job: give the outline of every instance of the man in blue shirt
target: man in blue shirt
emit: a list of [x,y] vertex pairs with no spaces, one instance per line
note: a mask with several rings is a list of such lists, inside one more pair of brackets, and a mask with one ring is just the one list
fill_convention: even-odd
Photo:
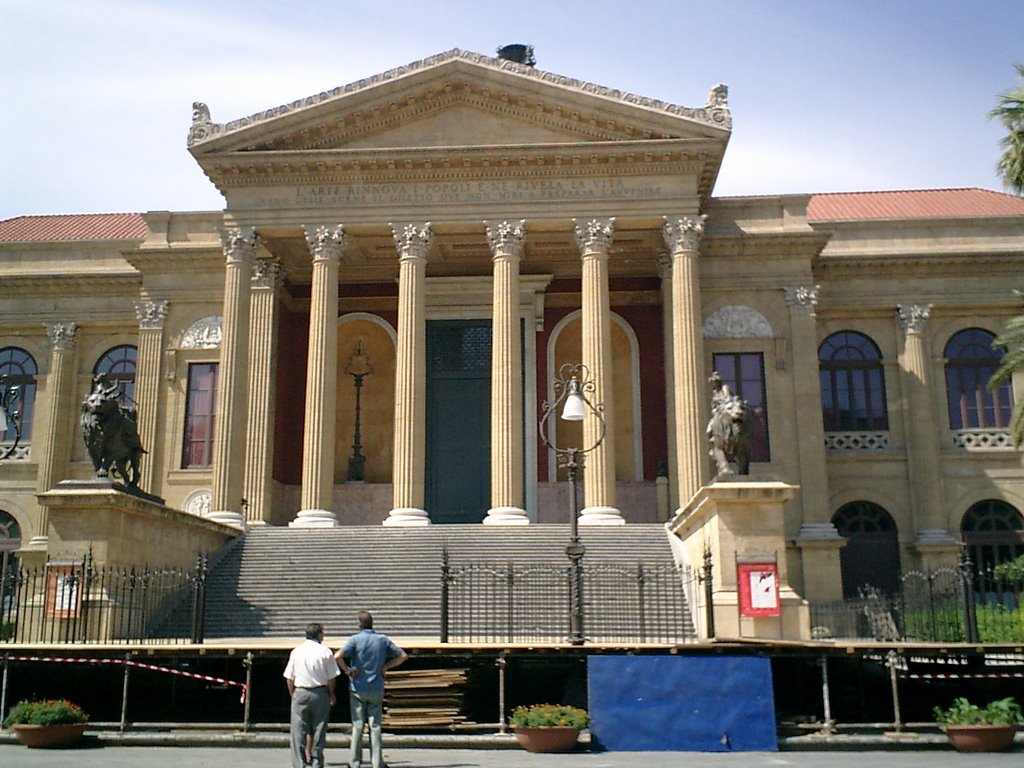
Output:
[[363,724],[370,724],[370,752],[372,768],[384,768],[382,752],[381,727],[385,680],[385,672],[400,665],[409,657],[385,635],[376,633],[373,629],[373,616],[367,611],[361,611],[358,617],[360,632],[350,637],[343,648],[336,653],[335,657],[341,670],[349,679],[352,730],[349,768],[359,768],[361,764]]

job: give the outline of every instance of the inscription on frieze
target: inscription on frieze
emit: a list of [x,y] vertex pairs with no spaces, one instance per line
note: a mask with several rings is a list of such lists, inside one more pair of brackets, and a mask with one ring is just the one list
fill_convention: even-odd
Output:
[[282,188],[269,195],[261,195],[253,200],[259,207],[332,207],[502,203],[660,197],[669,193],[659,181],[616,178],[586,178],[582,179],[513,179],[469,181],[431,181],[396,183],[342,183]]

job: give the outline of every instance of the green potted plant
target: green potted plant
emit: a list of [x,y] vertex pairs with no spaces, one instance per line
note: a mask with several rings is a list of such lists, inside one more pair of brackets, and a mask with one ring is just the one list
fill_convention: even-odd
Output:
[[536,704],[528,706],[520,706],[513,709],[510,718],[510,723],[518,742],[527,750],[533,752],[564,752],[572,750],[576,745],[580,731],[589,724],[589,717],[585,709],[567,705]]
[[944,729],[951,744],[959,752],[974,752],[1005,751],[1011,749],[1018,726],[1022,721],[1022,713],[1020,705],[1011,697],[993,701],[983,707],[970,703],[965,697],[957,697],[947,710],[935,706],[933,710],[937,723]]
[[19,702],[13,707],[5,719],[3,725],[12,729],[19,741],[29,747],[53,747],[70,745],[79,740],[83,734],[88,720],[87,714],[77,705],[65,699],[27,699]]

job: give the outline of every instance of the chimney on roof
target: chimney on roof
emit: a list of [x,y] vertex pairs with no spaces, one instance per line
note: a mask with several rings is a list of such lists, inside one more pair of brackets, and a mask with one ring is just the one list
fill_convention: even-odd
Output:
[[536,63],[533,46],[524,44],[509,44],[497,48],[497,56],[500,59],[506,60],[533,67]]

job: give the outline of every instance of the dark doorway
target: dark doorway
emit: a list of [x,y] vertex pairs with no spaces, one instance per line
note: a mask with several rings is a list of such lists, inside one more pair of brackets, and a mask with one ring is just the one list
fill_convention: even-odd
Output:
[[898,591],[901,579],[898,535],[897,528],[890,514],[880,506],[866,501],[855,501],[844,506],[833,516],[832,521],[840,536],[847,537],[847,544],[840,552],[840,559],[844,599],[856,597],[860,588],[870,586],[890,595]]
[[490,505],[490,378],[492,351],[492,329],[490,320],[439,320],[427,322],[426,443],[426,508],[433,523],[480,523]]

